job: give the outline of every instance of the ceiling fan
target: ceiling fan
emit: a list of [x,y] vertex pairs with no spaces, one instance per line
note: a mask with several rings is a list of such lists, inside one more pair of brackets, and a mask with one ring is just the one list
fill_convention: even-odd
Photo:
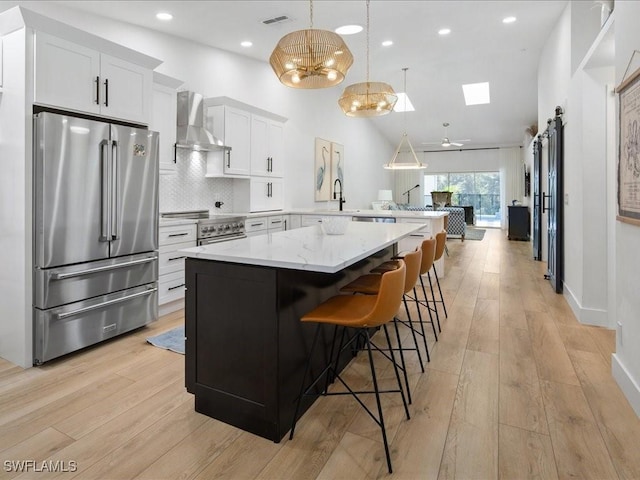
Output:
[[440,145],[445,148],[447,147],[454,146],[459,147],[465,144],[461,142],[468,142],[471,140],[469,139],[456,140],[452,141],[450,140],[447,133],[447,129],[450,124],[446,122],[442,124],[445,128],[444,137],[440,141],[436,142],[423,142],[422,145]]

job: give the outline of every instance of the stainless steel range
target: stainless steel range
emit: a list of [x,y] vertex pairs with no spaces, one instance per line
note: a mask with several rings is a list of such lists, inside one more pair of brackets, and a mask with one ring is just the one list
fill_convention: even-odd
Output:
[[197,219],[197,242],[198,246],[246,237],[245,228],[245,216],[231,215],[209,215],[209,210],[196,210],[198,211],[172,212],[161,213],[161,218],[188,219]]

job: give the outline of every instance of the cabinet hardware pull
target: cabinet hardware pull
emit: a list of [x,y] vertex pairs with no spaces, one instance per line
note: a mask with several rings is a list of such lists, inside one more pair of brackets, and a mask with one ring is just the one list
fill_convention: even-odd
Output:
[[177,237],[189,235],[189,233],[187,232],[184,233],[172,234],[167,235],[169,236],[167,237]]
[[545,192],[543,192],[542,197],[542,213],[544,213],[548,211],[551,211],[551,209],[549,206],[545,206],[545,199],[547,198],[551,199],[552,196],[550,195],[545,195]]
[[101,177],[101,190],[102,197],[101,202],[101,235],[99,240],[102,242],[106,242],[110,240],[111,235],[109,222],[110,212],[110,207],[109,162],[107,149],[108,145],[108,141],[103,139],[100,143],[100,161],[102,166]]
[[109,101],[108,103],[109,88],[109,80],[107,79],[106,78],[104,83],[105,87],[105,102],[104,104],[107,108],[109,103]]
[[142,259],[134,260],[122,263],[93,268],[81,271],[76,272],[60,273],[50,273],[52,279],[56,280],[60,280],[68,278],[102,272],[131,266],[140,264],[149,263],[157,260],[157,256]]
[[53,315],[57,321],[59,320],[105,307],[115,304],[123,302],[138,297],[151,294],[157,291],[157,288],[153,288],[145,291],[129,295],[124,297],[111,300],[95,305],[78,309],[74,311],[56,314]]
[[270,223],[274,224],[278,224],[282,223],[282,220],[277,220],[279,221],[273,221]]
[[100,77],[98,76],[96,76],[96,81],[95,79],[96,87],[96,102],[95,102],[98,106],[100,103]]
[[168,259],[168,261],[172,261],[184,259],[187,257],[185,256],[181,256],[177,257],[173,257]]
[[119,159],[119,146],[117,141],[113,141],[111,146],[112,150],[112,200],[111,212],[112,218],[111,223],[111,240],[116,240],[120,239],[119,234],[119,210],[120,206],[119,201],[119,183],[118,179]]
[[265,224],[262,222],[259,223],[252,223],[250,226],[254,227],[259,226],[261,226]]
[[229,149],[227,152],[227,168],[230,168],[230,157],[231,153]]
[[177,288],[185,287],[185,286],[184,282],[183,284],[171,287],[167,287],[169,288],[166,290],[170,290],[179,289]]

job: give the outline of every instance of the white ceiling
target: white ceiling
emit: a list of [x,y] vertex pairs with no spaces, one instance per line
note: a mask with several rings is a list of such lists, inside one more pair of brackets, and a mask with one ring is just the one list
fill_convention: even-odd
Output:
[[[437,148],[420,144],[439,140],[444,134],[443,122],[449,122],[448,135],[451,140],[470,139],[463,148],[522,144],[525,128],[537,121],[537,70],[541,49],[567,3],[563,0],[507,1],[395,1],[372,0],[370,7],[370,80],[389,82],[397,92],[403,90],[403,67],[407,67],[407,91],[417,111],[405,115],[396,113],[372,119],[391,143],[397,143],[405,127],[415,150],[433,150]],[[309,2],[301,0],[289,1],[62,1],[57,3],[189,39],[267,62],[274,47],[284,34],[309,27]],[[332,30],[342,24],[366,24],[366,1],[340,1],[316,0],[313,4],[314,28]],[[366,37],[365,31],[344,38],[356,59],[344,82],[336,90],[336,102],[344,86],[366,80]],[[461,84],[490,82],[491,105],[465,106]],[[285,14],[293,20],[269,26],[261,21]],[[159,11],[171,12],[175,18],[169,22],[159,22],[154,15]],[[453,30],[449,36],[439,36],[437,32],[443,26]],[[503,24],[502,19],[507,16],[518,17],[515,23]],[[254,46],[247,49],[239,45],[242,40],[251,40]],[[381,47],[381,41],[393,39],[393,47]]]

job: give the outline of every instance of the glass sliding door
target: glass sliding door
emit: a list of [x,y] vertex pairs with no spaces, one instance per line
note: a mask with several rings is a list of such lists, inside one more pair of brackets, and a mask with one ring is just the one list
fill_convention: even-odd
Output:
[[425,175],[424,183],[425,187],[425,205],[432,205],[430,191],[452,191],[452,206],[460,206],[473,207],[476,225],[487,227],[500,227],[502,213],[500,206],[500,172],[451,172]]

